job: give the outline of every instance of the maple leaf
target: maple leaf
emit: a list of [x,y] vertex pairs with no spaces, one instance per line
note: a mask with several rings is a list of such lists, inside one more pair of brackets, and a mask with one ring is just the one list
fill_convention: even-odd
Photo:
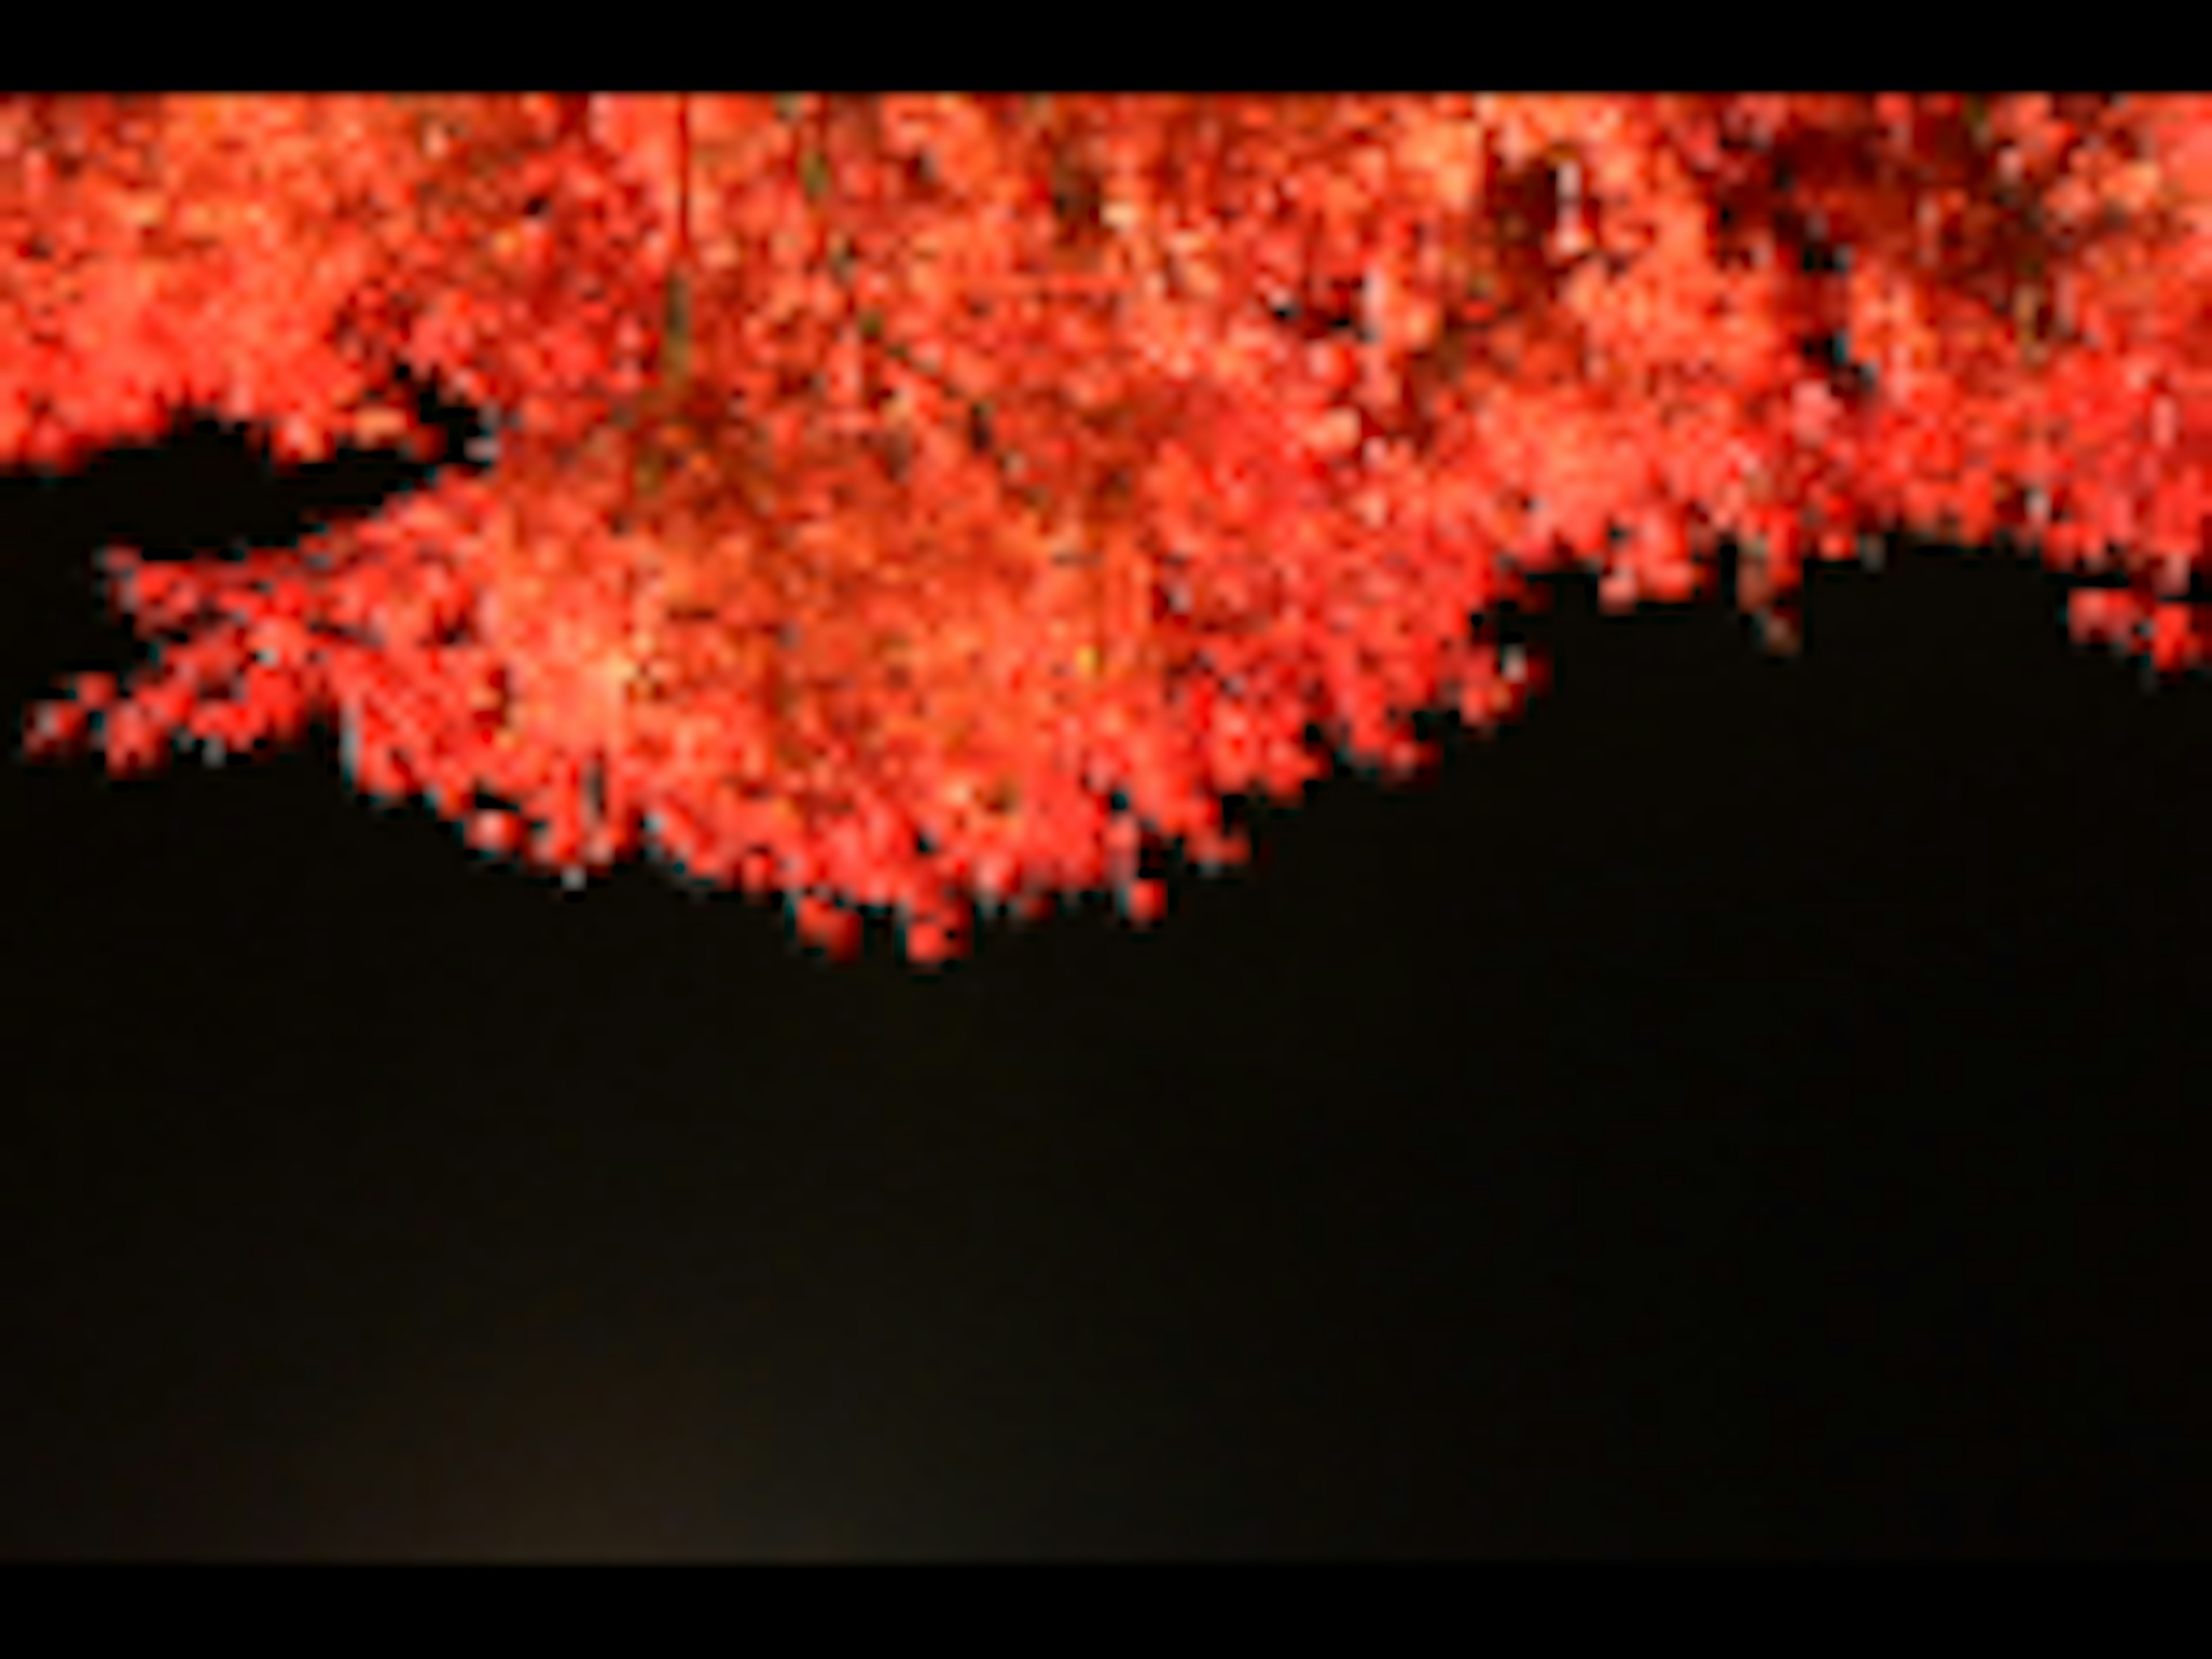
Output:
[[[156,763],[176,734],[238,746],[336,720],[362,787],[424,795],[486,845],[577,872],[656,843],[702,875],[790,893],[802,926],[842,950],[853,903],[900,909],[916,957],[957,951],[976,894],[1017,904],[1112,879],[1139,920],[1158,910],[1140,855],[1158,839],[1213,863],[1243,855],[1219,810],[1229,792],[1296,793],[1324,768],[1307,728],[1401,774],[1425,763],[1408,719],[1440,702],[1482,723],[1510,713],[1531,684],[1479,629],[1541,569],[1597,561],[1609,604],[1702,592],[1720,533],[1751,538],[1743,600],[1783,615],[1805,550],[1837,556],[1884,520],[1964,521],[1978,537],[2033,513],[2060,558],[2116,530],[2168,599],[2203,551],[2202,308],[2147,271],[2202,267],[2203,109],[1866,99],[1153,100],[675,97],[0,100],[0,307],[21,346],[0,363],[0,455],[52,466],[189,405],[270,419],[288,459],[415,430],[383,391],[394,370],[440,378],[505,415],[497,463],[275,556],[179,568],[120,562],[138,626],[172,634],[159,661],[120,687],[95,677],[33,714],[34,747],[97,742],[118,769]],[[2155,635],[2161,667],[2189,661],[2194,632],[2167,618]],[[1846,335],[1856,379],[1806,346]]]

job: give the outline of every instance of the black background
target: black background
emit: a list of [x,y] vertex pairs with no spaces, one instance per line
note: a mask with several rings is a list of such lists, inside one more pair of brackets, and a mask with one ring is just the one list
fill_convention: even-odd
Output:
[[[276,758],[111,782],[96,763],[0,767],[9,988],[0,1100],[0,1553],[9,1556],[739,1558],[2180,1552],[2204,1547],[2212,1143],[2201,1083],[2212,687],[2148,690],[2133,665],[2065,639],[2062,584],[2025,556],[1891,544],[1886,569],[1817,568],[1798,659],[1768,658],[1726,603],[1605,618],[1580,577],[1523,625],[1556,680],[1494,740],[1449,739],[1438,773],[1407,788],[1343,777],[1257,824],[1255,867],[1213,879],[1178,872],[1165,921],[1136,932],[1103,899],[1034,927],[983,926],[972,957],[933,976],[903,967],[883,929],[842,968],[798,949],[780,910],[629,866],[580,893],[480,860],[424,808],[387,811],[351,794],[326,736]],[[283,544],[312,510],[270,486],[234,436],[204,430],[65,483],[0,479],[6,701],[19,712],[68,672],[136,658],[97,581],[98,548]],[[363,462],[315,488],[355,512],[402,476]]]

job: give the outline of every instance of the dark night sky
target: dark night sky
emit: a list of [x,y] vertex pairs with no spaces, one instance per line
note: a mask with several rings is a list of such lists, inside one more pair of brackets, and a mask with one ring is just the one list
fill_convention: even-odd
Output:
[[[1259,826],[1255,870],[1175,882],[1166,922],[1133,933],[1103,902],[1029,930],[985,927],[973,958],[933,979],[901,967],[881,934],[842,969],[797,952],[778,912],[631,867],[580,895],[478,862],[427,811],[384,811],[349,793],[327,739],[281,758],[113,784],[94,765],[0,767],[11,981],[0,1163],[0,1555],[755,1557],[2177,1551],[2204,1548],[2212,1132],[2193,1057],[2209,897],[2212,684],[2146,693],[2133,667],[2065,641],[2059,583],[2026,559],[1895,547],[1886,571],[1817,570],[1801,659],[1766,659],[1728,605],[1605,619],[1583,580],[1526,627],[1557,672],[1524,719],[1406,789],[1340,780]],[[0,479],[6,702],[16,711],[65,670],[129,659],[91,575],[101,541],[265,538],[252,469],[215,444],[57,489]]]

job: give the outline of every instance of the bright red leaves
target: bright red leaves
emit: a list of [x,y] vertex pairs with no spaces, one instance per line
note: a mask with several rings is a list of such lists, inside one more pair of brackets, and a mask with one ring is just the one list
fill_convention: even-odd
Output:
[[837,953],[854,948],[852,904],[899,907],[917,961],[963,951],[972,896],[1030,911],[1049,893],[1115,882],[1133,921],[1158,915],[1162,889],[1138,872],[1148,836],[1217,862],[1243,853],[1220,829],[1224,791],[1296,792],[1321,769],[1306,724],[1399,775],[1424,764],[1406,717],[1431,706],[1495,722],[1534,685],[1468,630],[1538,568],[1595,561],[1607,605],[1680,601],[1709,587],[1715,535],[1752,544],[1745,604],[1787,605],[1805,556],[1837,557],[1883,524],[2041,533],[2054,562],[2119,555],[2130,587],[2080,598],[2075,621],[2179,668],[2197,653],[2181,592],[2204,550],[2208,425],[2203,287],[2212,242],[2206,100],[1921,98],[904,99],[357,99],[0,100],[0,318],[21,343],[0,367],[0,455],[58,461],[189,401],[273,421],[291,454],[404,425],[374,394],[392,362],[436,373],[516,418],[488,481],[456,481],[296,552],[192,568],[127,563],[126,604],[161,651],[118,697],[95,679],[33,717],[34,747],[96,741],[118,769],[154,764],[179,734],[240,747],[335,719],[362,788],[427,796],[480,847],[571,869],[629,856],[647,837],[708,879],[790,894],[801,933]]

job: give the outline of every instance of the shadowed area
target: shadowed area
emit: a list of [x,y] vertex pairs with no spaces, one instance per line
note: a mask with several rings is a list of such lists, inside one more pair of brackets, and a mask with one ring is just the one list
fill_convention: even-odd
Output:
[[0,1247],[11,1327],[0,1441],[0,1549],[20,1555],[601,1558],[1857,1551],[2168,1553],[2202,1546],[2203,1303],[2207,1129],[2188,1104],[2210,720],[2202,683],[2147,697],[2129,666],[2065,642],[2059,584],[2025,559],[1893,545],[1887,569],[1813,572],[1801,658],[1768,659],[1724,605],[1606,617],[1580,577],[1516,627],[1559,665],[1553,690],[1489,744],[1445,734],[1440,771],[1405,791],[1337,778],[1296,811],[1249,811],[1261,869],[1217,881],[1173,870],[1173,925],[1140,937],[1095,903],[1037,926],[980,928],[974,957],[928,981],[878,949],[834,971],[803,960],[778,915],[632,868],[580,896],[463,856],[427,811],[374,812],[336,786],[328,749],[116,785],[89,767],[9,770],[9,1103],[0,1117]]

